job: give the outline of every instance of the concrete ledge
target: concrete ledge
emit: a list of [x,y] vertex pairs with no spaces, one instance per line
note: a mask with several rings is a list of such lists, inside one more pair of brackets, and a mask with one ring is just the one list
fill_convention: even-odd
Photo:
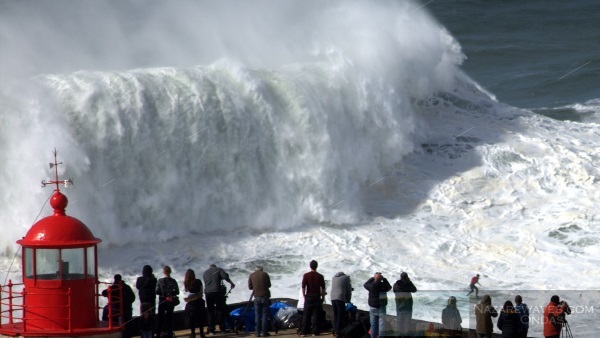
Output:
[[[177,337],[187,337],[190,333],[189,328],[185,323],[185,315],[184,311],[174,311],[173,320],[174,320],[173,327]],[[131,336],[140,336],[138,319],[136,316],[128,326],[129,332]],[[277,336],[286,336],[292,338],[297,338],[296,329],[282,329]],[[418,329],[423,328],[428,328],[431,322],[413,319],[413,326]],[[297,307],[298,300],[286,298],[273,298],[272,301],[279,301]],[[213,337],[241,337],[250,335],[245,332],[241,332],[237,334],[231,333],[219,334]],[[333,320],[333,310],[331,304],[324,304],[324,309],[328,320]],[[247,306],[249,302],[241,302],[239,303],[228,304],[227,311],[230,312],[237,308]],[[464,329],[462,333],[463,338],[477,337],[474,329]],[[387,315],[388,325],[395,325],[396,319],[394,315]],[[358,314],[369,316],[368,311],[358,309]],[[494,338],[501,338],[501,334],[496,333],[492,334]],[[435,327],[442,327],[442,323],[433,323]],[[322,334],[324,336],[332,336],[330,331]]]

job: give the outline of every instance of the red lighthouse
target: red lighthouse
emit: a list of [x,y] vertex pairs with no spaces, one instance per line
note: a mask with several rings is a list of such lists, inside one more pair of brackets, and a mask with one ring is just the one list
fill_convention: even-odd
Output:
[[53,209],[53,215],[43,218],[32,226],[24,238],[16,242],[22,246],[22,283],[10,283],[2,287],[0,334],[4,336],[12,336],[37,337],[41,336],[64,337],[116,337],[121,335],[121,327],[99,321],[98,311],[99,307],[98,293],[97,244],[102,241],[95,237],[86,225],[77,219],[66,215],[65,210],[68,203],[68,198],[59,191],[59,184],[68,185],[72,180],[59,181],[57,168],[56,151],[54,151],[54,163],[49,164],[51,168],[55,168],[56,179],[48,182],[42,181],[42,185],[53,184],[57,187],[50,199],[50,204]]

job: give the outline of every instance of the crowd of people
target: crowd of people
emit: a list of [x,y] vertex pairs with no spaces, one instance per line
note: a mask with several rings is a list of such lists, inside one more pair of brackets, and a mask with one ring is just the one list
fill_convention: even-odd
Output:
[[[185,303],[185,320],[191,331],[190,338],[196,338],[196,329],[201,337],[205,337],[204,329],[206,325],[208,334],[215,335],[217,325],[221,331],[225,331],[226,305],[226,293],[223,281],[229,282],[231,290],[236,286],[223,269],[212,263],[202,276],[203,281],[196,277],[195,271],[191,269],[187,270],[183,281],[184,291],[189,294],[184,298]],[[171,338],[173,334],[173,314],[175,306],[180,304],[179,296],[180,292],[177,281],[171,277],[171,270],[170,266],[164,266],[162,270],[164,277],[157,279],[153,274],[152,266],[146,265],[142,271],[142,276],[138,277],[136,284],[140,299],[140,330],[143,338],[151,338],[155,332],[157,338],[167,337]],[[155,303],[158,295],[158,304]]]
[[[523,303],[521,295],[515,295],[515,305],[508,299],[503,305],[499,314],[492,304],[492,298],[488,295],[484,295],[479,303],[475,306],[476,326],[476,331],[479,338],[491,338],[494,328],[492,320],[493,317],[498,317],[496,326],[501,330],[503,338],[526,338],[528,333],[529,325],[529,310],[527,304]],[[559,295],[553,295],[544,309],[543,320],[543,333],[545,338],[559,338],[563,327],[566,323],[565,316],[570,313],[569,305],[564,301],[560,301]]]
[[[183,282],[184,290],[189,294],[184,298],[186,322],[191,331],[190,338],[195,338],[197,329],[201,338],[205,337],[204,329],[206,325],[208,334],[213,335],[226,330],[226,305],[227,293],[224,281],[230,284],[230,292],[235,286],[226,271],[212,263],[199,280],[193,269],[187,269]],[[141,276],[137,278],[136,285],[140,302],[140,314],[139,326],[142,338],[160,338],[173,336],[173,312],[175,307],[180,303],[178,282],[171,277],[171,268],[165,265],[162,270],[164,277],[156,279],[151,266],[144,265]],[[386,309],[388,304],[387,292],[393,291],[396,311],[396,324],[393,331],[395,337],[409,337],[415,330],[412,320],[413,306],[413,294],[417,289],[406,272],[402,272],[399,279],[392,285],[381,272],[377,272],[363,284],[368,293],[369,318],[371,338],[387,335]],[[497,317],[497,326],[504,338],[516,338],[527,337],[529,326],[529,309],[520,295],[515,295],[514,302],[507,300],[499,312],[493,307],[490,295],[484,295],[474,308],[476,323],[475,330],[479,338],[490,338],[494,329],[492,318]],[[303,313],[298,332],[302,337],[320,335],[325,317],[323,307],[327,293],[324,276],[318,272],[318,262],[313,260],[309,263],[310,271],[303,275],[299,308],[303,305]],[[255,316],[255,337],[269,337],[269,314],[271,279],[261,266],[257,266],[248,278],[248,288],[252,293]],[[347,323],[347,305],[351,302],[353,289],[350,276],[338,271],[332,278],[330,295],[333,312],[333,336],[342,336],[344,327]],[[113,284],[102,294],[111,299],[112,308],[107,306],[104,310],[103,321],[110,316],[127,324],[132,319],[132,307],[135,297],[130,286],[125,283],[120,275],[115,275]],[[570,313],[568,304],[553,295],[550,302],[544,309],[544,337],[549,338],[558,338],[565,321],[565,315]],[[445,330],[461,331],[462,318],[458,309],[456,297],[451,296],[442,312],[441,320]],[[480,274],[471,279],[469,296],[473,291],[478,299],[479,289],[474,285],[479,283]],[[123,306],[123,317],[120,316],[120,306]],[[119,296],[123,296],[122,305]]]
[[[196,338],[196,329],[201,337],[205,337],[204,329],[207,325],[207,334],[215,335],[217,325],[221,331],[225,331],[226,305],[226,295],[224,288],[223,281],[229,282],[231,290],[236,286],[225,271],[212,263],[203,275],[204,282],[196,277],[195,271],[191,269],[187,270],[183,281],[184,291],[189,294],[184,298],[185,304],[185,316],[186,322],[191,331],[190,338]],[[174,308],[181,303],[179,298],[180,292],[178,282],[171,277],[171,269],[168,265],[162,268],[163,277],[157,279],[154,275],[151,265],[145,265],[142,270],[142,275],[137,278],[136,283],[140,305],[139,329],[142,338],[154,338],[173,337],[173,316]],[[109,299],[109,303],[103,308],[102,321],[112,320],[114,325],[125,325],[124,337],[127,338],[132,329],[128,328],[132,319],[132,308],[136,298],[132,289],[118,274],[114,276],[114,282],[101,294]],[[250,289],[255,289],[256,299],[262,300],[271,296],[268,291],[270,284],[268,277],[264,278],[265,284],[255,279],[251,276],[254,284],[249,284]]]

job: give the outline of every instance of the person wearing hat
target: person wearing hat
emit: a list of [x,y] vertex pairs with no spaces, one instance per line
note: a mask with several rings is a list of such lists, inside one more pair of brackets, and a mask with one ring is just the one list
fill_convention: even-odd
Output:
[[142,276],[139,276],[136,281],[136,287],[138,291],[138,295],[140,303],[140,314],[142,314],[146,311],[150,313],[150,316],[154,317],[155,313],[156,303],[156,296],[155,292],[157,284],[157,278],[154,276],[152,267],[149,265],[143,265]]
[[397,320],[397,329],[399,337],[406,336],[412,329],[412,322],[413,302],[412,293],[417,292],[417,289],[409,278],[407,272],[402,272],[399,280],[397,280],[393,286],[393,291],[395,295]]
[[334,325],[333,336],[341,336],[342,325],[344,324],[344,315],[346,312],[346,304],[351,302],[351,298],[353,290],[350,277],[343,272],[337,272],[332,279],[330,296],[334,315]]
[[268,321],[270,316],[269,312],[270,300],[270,291],[271,283],[269,274],[263,271],[263,266],[257,266],[254,272],[249,275],[248,283],[248,287],[252,292],[254,298],[255,320],[255,333],[256,337],[269,336],[268,329],[269,328]]

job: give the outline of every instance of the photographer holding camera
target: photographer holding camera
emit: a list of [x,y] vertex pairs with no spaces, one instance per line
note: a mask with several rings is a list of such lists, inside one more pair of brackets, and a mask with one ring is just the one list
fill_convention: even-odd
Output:
[[545,338],[559,338],[562,328],[563,324],[566,323],[565,316],[571,313],[570,309],[568,305],[565,301],[560,301],[559,296],[553,295],[549,303],[544,310],[544,325],[543,330]]
[[386,293],[393,288],[381,272],[376,272],[364,285],[365,289],[368,290],[368,298],[369,312],[371,327],[370,334],[371,332],[371,338],[376,338],[382,334],[385,329],[386,317],[386,308],[388,300]]
[[216,325],[219,325],[222,334],[224,333],[226,328],[225,324],[226,314],[226,298],[227,290],[223,282],[224,280],[230,284],[230,289],[234,289],[235,285],[230,279],[228,274],[222,268],[218,267],[214,264],[211,264],[209,268],[204,272],[203,276],[205,288],[205,296],[208,318],[208,333],[214,335],[216,331]]

